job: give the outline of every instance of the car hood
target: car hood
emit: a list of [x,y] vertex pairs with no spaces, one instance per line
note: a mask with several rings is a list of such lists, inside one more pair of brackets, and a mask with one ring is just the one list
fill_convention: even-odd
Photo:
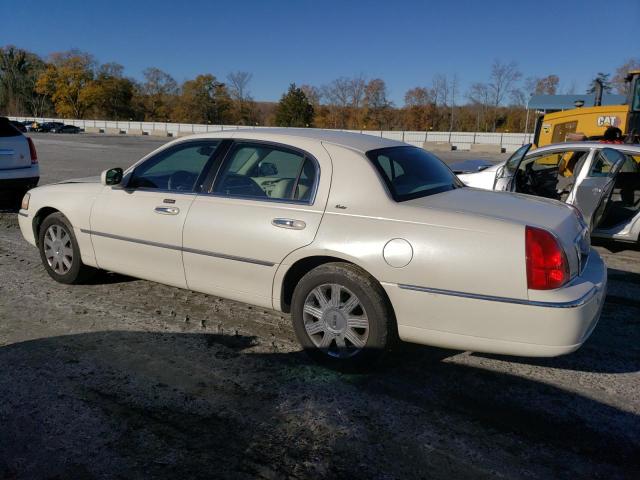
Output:
[[469,159],[461,161],[458,162],[450,163],[449,166],[452,171],[457,174],[469,174],[476,173],[480,171],[484,171],[494,166],[494,162],[492,162],[482,159]]
[[90,176],[92,177],[87,177],[72,179],[70,179],[58,182],[55,182],[55,184],[59,184],[80,183],[100,183],[101,181],[100,176]]

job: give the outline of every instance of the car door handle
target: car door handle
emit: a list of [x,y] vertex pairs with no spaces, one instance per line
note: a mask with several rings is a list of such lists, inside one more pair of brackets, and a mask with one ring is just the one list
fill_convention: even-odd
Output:
[[277,227],[297,230],[301,230],[306,227],[306,223],[301,220],[290,219],[284,218],[274,218],[271,224]]
[[177,207],[171,207],[159,206],[154,209],[155,213],[157,213],[167,215],[177,215],[180,211],[181,210]]

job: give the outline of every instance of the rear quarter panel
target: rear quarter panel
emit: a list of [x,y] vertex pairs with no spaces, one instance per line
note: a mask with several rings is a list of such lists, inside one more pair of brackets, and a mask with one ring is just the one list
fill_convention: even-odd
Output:
[[[310,245],[294,252],[285,259],[275,283],[274,300],[278,306],[280,282],[287,268],[298,260],[313,255],[335,256],[357,264],[383,283],[405,284],[489,295],[527,299],[526,274],[523,226],[485,217],[476,217],[459,213],[414,207],[393,201],[375,170],[361,153],[333,145],[325,145],[334,162],[331,189],[326,211],[314,242]],[[412,245],[413,255],[410,264],[400,268],[389,266],[383,256],[384,247],[391,239],[406,239]]]

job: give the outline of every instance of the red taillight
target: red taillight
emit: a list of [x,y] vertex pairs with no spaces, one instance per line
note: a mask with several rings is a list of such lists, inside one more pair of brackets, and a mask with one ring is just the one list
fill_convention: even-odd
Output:
[[27,136],[27,139],[29,147],[31,160],[31,164],[37,164],[38,162],[37,154],[35,146],[31,138]]
[[558,288],[568,281],[569,277],[569,268],[566,256],[562,248],[554,236],[548,231],[542,229],[526,226],[525,241],[527,276],[528,289],[546,290]]

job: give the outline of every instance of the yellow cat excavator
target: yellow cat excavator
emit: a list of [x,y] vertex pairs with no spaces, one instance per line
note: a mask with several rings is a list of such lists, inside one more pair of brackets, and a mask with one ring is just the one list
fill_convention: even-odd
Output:
[[595,105],[591,107],[586,107],[579,105],[574,109],[546,114],[538,119],[534,135],[534,144],[539,147],[549,144],[579,139],[598,140],[602,138],[608,127],[616,127],[621,130],[627,143],[640,143],[640,69],[629,72],[626,80],[629,84],[629,93],[625,104],[601,106],[603,89],[601,83],[597,83],[596,90]]

